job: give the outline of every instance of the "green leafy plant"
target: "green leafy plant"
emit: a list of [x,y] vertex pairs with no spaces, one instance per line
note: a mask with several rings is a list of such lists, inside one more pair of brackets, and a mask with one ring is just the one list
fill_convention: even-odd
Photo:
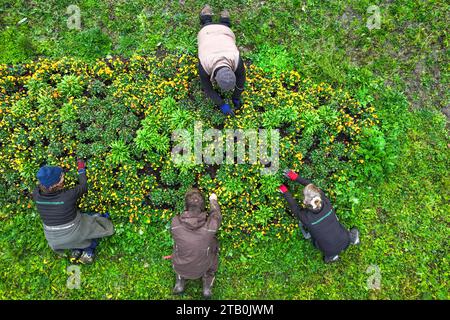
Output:
[[11,109],[12,113],[18,116],[26,116],[32,109],[30,105],[29,100],[25,99],[19,99],[12,105]]
[[170,145],[170,141],[169,137],[159,133],[157,123],[158,117],[154,115],[148,115],[142,122],[142,127],[138,130],[136,135],[135,142],[138,148],[143,151],[150,151],[154,150],[161,154],[168,151]]
[[49,89],[50,88],[48,84],[43,81],[39,79],[36,79],[30,78],[24,86],[28,89],[28,94],[32,97],[37,97],[42,93],[48,93]]
[[254,223],[258,224],[259,225],[267,225],[267,224],[274,216],[274,211],[270,206],[262,205],[256,210],[255,211],[253,217]]
[[155,128],[144,127],[138,130],[135,140],[137,147],[144,151],[148,151],[155,150],[159,153],[163,153],[167,152],[170,146],[170,139],[166,136],[159,134]]
[[69,97],[77,97],[82,93],[83,89],[82,80],[79,76],[71,75],[65,75],[62,79],[57,85],[57,88],[60,93],[64,96],[68,98]]
[[169,186],[173,186],[179,183],[179,174],[177,168],[171,165],[169,165],[163,167],[160,173],[161,179],[161,181],[165,184]]
[[60,119],[63,122],[69,122],[75,120],[77,117],[76,107],[71,103],[64,103],[62,107],[61,107],[59,111]]
[[38,108],[41,113],[48,113],[54,111],[56,107],[52,97],[48,96],[47,93],[40,93],[37,99]]
[[189,111],[185,109],[180,109],[180,108],[173,111],[170,117],[170,129],[173,130],[180,129],[184,129],[192,127],[194,122],[194,118],[190,111]]
[[122,164],[130,161],[131,159],[130,152],[129,148],[125,142],[121,140],[119,140],[111,143],[111,151],[107,158],[107,160],[111,163],[115,165]]

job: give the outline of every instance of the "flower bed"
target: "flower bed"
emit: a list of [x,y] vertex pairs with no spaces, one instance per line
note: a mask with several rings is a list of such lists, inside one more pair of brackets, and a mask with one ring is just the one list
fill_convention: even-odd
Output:
[[[193,185],[208,193],[216,192],[223,211],[223,230],[228,234],[251,234],[260,237],[269,232],[275,232],[278,237],[283,233],[293,233],[296,227],[295,221],[286,214],[286,205],[275,189],[283,181],[281,170],[275,175],[260,175],[261,165],[239,164],[175,166],[171,157],[172,146],[171,135],[175,128],[193,130],[195,121],[201,121],[204,128],[235,129],[248,129],[271,128],[280,130],[280,169],[289,167],[312,179],[333,198],[333,188],[343,174],[363,164],[358,148],[364,133],[377,125],[377,116],[372,105],[360,103],[346,92],[324,83],[317,84],[293,70],[280,74],[265,72],[253,65],[248,65],[246,89],[242,96],[244,103],[233,118],[226,118],[205,97],[201,91],[196,68],[196,58],[188,55],[178,56],[166,55],[162,57],[135,56],[129,59],[114,58],[101,60],[91,64],[72,59],[52,60],[40,60],[30,64],[0,65],[0,183],[2,202],[7,203],[4,209],[7,215],[33,206],[29,194],[36,184],[35,174],[41,164],[59,165],[67,169],[66,182],[70,187],[76,182],[75,158],[82,157],[88,158],[88,175],[90,191],[81,201],[80,208],[85,211],[110,212],[112,216],[129,218],[130,223],[138,219],[148,222],[168,222],[173,215],[183,209],[184,192]],[[300,197],[300,189],[296,188],[294,193]]]

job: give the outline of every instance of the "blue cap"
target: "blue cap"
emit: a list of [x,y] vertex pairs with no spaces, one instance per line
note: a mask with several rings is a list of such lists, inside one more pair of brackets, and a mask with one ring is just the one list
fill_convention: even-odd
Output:
[[57,166],[44,166],[39,169],[39,170],[37,174],[37,177],[41,185],[42,185],[47,188],[48,188],[56,184],[60,181],[61,175],[63,173],[63,169],[61,167]]

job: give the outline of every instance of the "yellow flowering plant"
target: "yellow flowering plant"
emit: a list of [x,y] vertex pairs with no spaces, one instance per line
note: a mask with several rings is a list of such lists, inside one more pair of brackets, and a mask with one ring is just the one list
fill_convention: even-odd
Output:
[[[66,183],[69,188],[76,183],[75,159],[80,156],[88,159],[89,192],[79,203],[83,211],[110,212],[112,216],[125,218],[132,222],[141,219],[149,223],[158,222],[166,223],[183,208],[184,193],[194,185],[207,194],[216,192],[222,209],[224,234],[234,234],[238,240],[251,235],[262,238],[271,231],[278,236],[295,232],[296,222],[286,214],[287,207],[275,188],[283,182],[281,169],[291,168],[308,178],[313,178],[321,187],[330,192],[342,173],[364,165],[363,159],[358,159],[359,139],[362,133],[377,126],[376,109],[369,103],[362,105],[348,93],[324,83],[317,84],[295,71],[280,73],[265,72],[253,65],[247,64],[247,82],[242,96],[243,104],[234,117],[227,118],[202,94],[199,83],[196,58],[190,55],[169,55],[162,57],[134,56],[128,59],[114,57],[89,63],[67,58],[59,60],[42,59],[26,65],[0,65],[0,137],[2,141],[0,159],[0,183],[10,213],[30,206],[29,192],[36,186],[35,174],[41,164],[61,165],[67,172]],[[185,129],[193,133],[195,121],[201,121],[204,128],[233,129],[278,129],[280,134],[279,171],[273,175],[261,175],[262,164],[201,164],[178,166],[173,163],[171,153],[174,144],[170,137],[174,129]]]

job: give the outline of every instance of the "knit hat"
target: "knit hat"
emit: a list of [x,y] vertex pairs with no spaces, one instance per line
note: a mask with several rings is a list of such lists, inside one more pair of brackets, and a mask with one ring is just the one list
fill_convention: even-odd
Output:
[[56,184],[60,181],[61,175],[63,173],[63,169],[61,167],[57,166],[44,166],[39,169],[39,170],[37,174],[37,177],[41,185],[47,188],[48,188]]
[[216,74],[215,79],[218,85],[222,90],[226,91],[230,91],[235,88],[236,82],[236,77],[234,72],[228,67],[223,67],[218,70]]

